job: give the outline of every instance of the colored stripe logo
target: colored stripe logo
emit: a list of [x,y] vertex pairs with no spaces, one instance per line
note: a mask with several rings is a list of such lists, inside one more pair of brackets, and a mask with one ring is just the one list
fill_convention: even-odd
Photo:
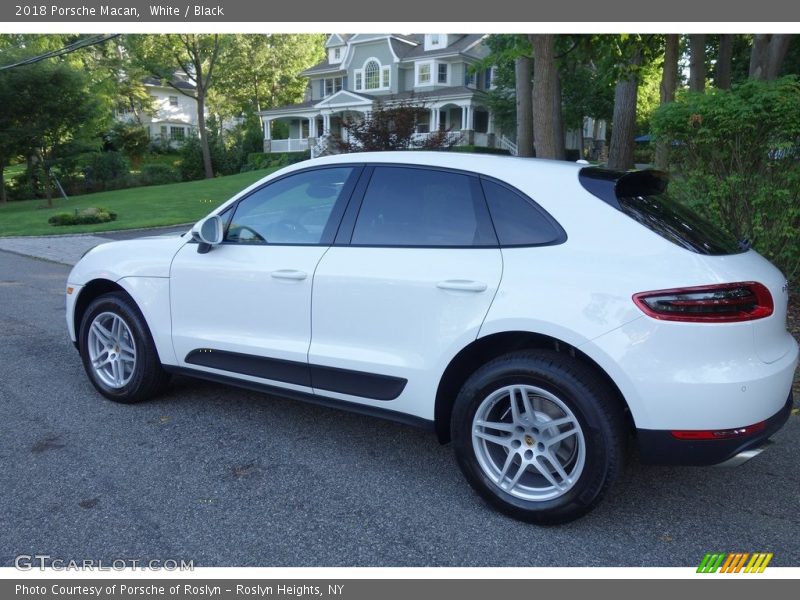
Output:
[[763,573],[767,567],[773,556],[773,553],[707,553],[702,560],[696,572],[701,573],[738,573],[742,572],[747,573]]

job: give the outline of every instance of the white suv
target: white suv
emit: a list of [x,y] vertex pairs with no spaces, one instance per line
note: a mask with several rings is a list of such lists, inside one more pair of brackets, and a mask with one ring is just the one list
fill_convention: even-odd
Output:
[[537,523],[559,523],[579,517],[596,505],[620,468],[627,439],[634,439],[645,462],[698,465],[741,462],[755,454],[788,417],[799,348],[785,327],[788,292],[784,276],[760,255],[710,226],[666,196],[663,176],[650,171],[619,173],[561,162],[449,153],[397,152],[342,155],[299,163],[267,177],[235,196],[182,236],[149,238],[105,244],[90,251],[69,274],[66,322],[92,384],[108,399],[133,403],[156,395],[174,372],[368,413],[433,428],[442,442],[452,440],[460,467],[473,487],[494,506],[515,517]]

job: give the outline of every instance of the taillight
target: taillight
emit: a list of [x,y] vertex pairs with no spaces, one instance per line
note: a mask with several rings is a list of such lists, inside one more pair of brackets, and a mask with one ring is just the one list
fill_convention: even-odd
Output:
[[633,296],[634,303],[648,315],[656,319],[672,321],[717,323],[746,321],[768,317],[773,313],[774,306],[771,294],[765,286],[756,282],[735,283],[661,290],[638,293]]

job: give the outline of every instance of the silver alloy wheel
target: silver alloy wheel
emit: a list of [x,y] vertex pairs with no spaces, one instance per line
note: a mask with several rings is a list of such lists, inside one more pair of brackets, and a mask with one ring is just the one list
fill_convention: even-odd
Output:
[[476,458],[485,475],[506,493],[524,501],[543,501],[556,498],[566,493],[575,485],[583,470],[585,462],[586,444],[580,424],[571,410],[558,397],[543,389],[528,384],[505,386],[493,392],[481,402],[474,416],[472,426],[472,443]]
[[97,315],[92,322],[89,329],[87,342],[89,357],[94,372],[100,381],[107,386],[114,389],[119,389],[125,386],[130,380],[134,372],[137,358],[135,341],[128,325],[118,314],[110,312],[104,312]]

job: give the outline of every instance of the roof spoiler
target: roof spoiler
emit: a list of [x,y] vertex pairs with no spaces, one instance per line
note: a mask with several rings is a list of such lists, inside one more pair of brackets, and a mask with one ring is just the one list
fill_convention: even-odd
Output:
[[592,194],[613,207],[619,210],[620,206],[618,198],[624,197],[661,194],[666,190],[668,183],[668,177],[666,173],[652,169],[630,171],[626,172],[594,167],[584,167],[579,172],[579,180],[582,186]]

